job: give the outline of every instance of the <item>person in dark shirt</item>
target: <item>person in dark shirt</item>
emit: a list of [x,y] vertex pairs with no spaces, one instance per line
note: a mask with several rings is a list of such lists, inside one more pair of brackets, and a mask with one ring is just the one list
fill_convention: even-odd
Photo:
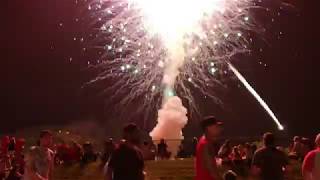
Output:
[[161,159],[165,159],[169,158],[168,155],[169,153],[167,149],[168,147],[164,139],[161,139],[159,144],[158,145],[158,158]]
[[94,150],[93,146],[91,142],[87,142],[83,144],[83,156],[81,160],[81,164],[84,165],[85,165],[92,162],[96,162],[97,160],[98,155],[97,154]]
[[273,134],[271,133],[265,133],[263,137],[264,147],[256,151],[255,155],[254,153],[253,161],[252,165],[254,169],[259,175],[262,180],[283,180],[288,163],[288,159],[285,153],[279,150],[275,147],[275,138]]
[[116,146],[115,147],[115,142],[114,144],[113,137],[112,139],[111,137],[107,139],[104,144],[104,151],[101,157],[102,164],[105,165],[105,164],[109,159],[114,151]]
[[119,145],[115,150],[106,166],[106,180],[144,180],[144,165],[143,156],[138,146],[140,142],[140,133],[138,127],[134,124],[130,124],[125,126],[123,130],[123,139]]

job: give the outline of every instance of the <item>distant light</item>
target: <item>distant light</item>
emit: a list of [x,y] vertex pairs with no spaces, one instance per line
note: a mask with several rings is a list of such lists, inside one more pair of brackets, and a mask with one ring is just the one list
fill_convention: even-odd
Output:
[[215,66],[215,64],[216,63],[212,62],[211,61],[210,66]]
[[156,89],[156,86],[154,84],[151,89],[153,91],[157,90]]
[[216,74],[214,73],[218,70],[216,68],[212,67],[211,69],[210,67],[210,73],[212,74]]
[[130,69],[131,67],[128,63],[126,66],[127,69]]
[[237,32],[237,36],[240,37],[243,35],[239,32],[238,34]]
[[192,82],[192,78],[189,77],[188,80],[190,82]]
[[244,20],[247,21],[249,20],[249,17],[245,17]]

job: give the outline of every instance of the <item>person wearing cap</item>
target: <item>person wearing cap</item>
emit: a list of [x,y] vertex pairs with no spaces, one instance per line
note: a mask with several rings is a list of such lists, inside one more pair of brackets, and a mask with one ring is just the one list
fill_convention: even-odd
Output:
[[218,148],[214,147],[222,131],[222,122],[218,121],[215,117],[211,116],[204,118],[201,123],[201,127],[204,134],[200,139],[197,145],[196,150],[196,158],[195,162],[196,176],[195,180],[221,180],[223,176],[219,174],[215,157],[217,154]]
[[253,157],[252,166],[253,172],[260,177],[261,180],[284,180],[285,178],[285,173],[288,167],[287,166],[289,165],[289,161],[287,155],[283,152],[277,149],[275,143],[275,138],[273,134],[269,132],[263,135],[263,140],[264,146],[256,151]]
[[309,152],[306,156],[304,160],[302,168],[302,172],[304,179],[305,180],[319,180],[320,178],[320,132],[315,139],[316,149],[314,150]]
[[54,154],[53,152],[50,148],[52,147],[53,141],[53,136],[51,132],[47,130],[43,130],[45,131],[41,131],[40,135],[39,146],[34,146],[30,148],[28,153],[26,154],[25,163],[25,173],[23,179],[26,180],[52,180],[53,178],[52,174],[53,172],[54,158]]
[[131,123],[127,125],[123,128],[123,139],[119,145],[115,150],[111,156],[110,160],[106,163],[105,168],[105,178],[108,180],[144,180],[144,162],[142,153],[138,147],[140,144],[140,131],[136,125]]

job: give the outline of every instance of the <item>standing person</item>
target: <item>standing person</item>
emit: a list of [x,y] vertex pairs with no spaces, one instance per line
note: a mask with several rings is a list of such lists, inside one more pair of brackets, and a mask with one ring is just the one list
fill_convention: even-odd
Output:
[[23,177],[24,171],[24,167],[25,165],[23,152],[24,150],[25,140],[23,139],[17,139],[15,146],[15,150],[14,157],[12,161],[12,169],[7,179],[8,180],[19,180]]
[[196,176],[195,180],[219,180],[223,177],[219,174],[215,157],[216,156],[218,152],[218,148],[216,147],[216,143],[222,131],[222,122],[219,122],[215,117],[211,116],[209,116],[204,119],[201,123],[201,127],[203,131],[204,134],[200,139],[197,146],[196,155],[195,167],[196,169]]
[[165,141],[164,139],[161,139],[159,144],[158,145],[158,149],[157,147],[158,151],[158,158],[161,159],[165,159],[169,158],[168,154],[169,155],[168,149],[167,151],[168,146]]
[[196,155],[196,149],[198,142],[198,141],[197,137],[193,137],[192,142],[192,156],[195,157]]
[[0,179],[6,179],[9,174],[12,168],[10,155],[8,151],[8,147],[10,143],[10,141],[9,136],[4,136],[1,141],[0,159]]
[[231,160],[230,159],[230,155],[232,151],[231,143],[230,140],[226,140],[222,146],[221,146],[219,150],[218,155],[222,160],[222,165],[230,165]]
[[302,172],[304,179],[305,180],[319,180],[320,178],[320,133],[319,133],[316,138],[315,142],[316,146],[316,149],[312,151],[309,152],[306,156],[304,160],[302,168]]
[[253,159],[253,164],[252,162],[253,170],[258,174],[262,180],[282,180],[284,179],[285,171],[287,168],[288,163],[288,159],[285,153],[277,149],[275,145],[275,138],[273,134],[271,133],[266,133],[263,135],[263,139],[264,147],[263,147],[255,152]]
[[138,127],[134,124],[129,124],[124,127],[123,132],[123,140],[115,150],[111,157],[109,162],[106,165],[106,180],[144,180],[144,166],[143,155],[138,147],[140,143],[140,133]]
[[245,153],[245,157],[246,165],[249,167],[251,167],[253,157],[254,153],[254,151],[251,144],[250,143],[246,143],[245,146],[245,150],[244,148]]
[[113,137],[112,139],[111,137],[107,139],[104,143],[104,151],[101,157],[101,159],[103,166],[106,164],[114,151],[116,146],[115,145],[114,140],[113,142]]
[[52,174],[53,176],[54,155],[53,151],[49,148],[51,148],[53,144],[53,135],[50,131],[46,130],[42,130],[40,134],[39,146],[35,146],[31,147],[29,151],[26,155],[26,160],[25,169],[24,180],[52,180],[53,178]]

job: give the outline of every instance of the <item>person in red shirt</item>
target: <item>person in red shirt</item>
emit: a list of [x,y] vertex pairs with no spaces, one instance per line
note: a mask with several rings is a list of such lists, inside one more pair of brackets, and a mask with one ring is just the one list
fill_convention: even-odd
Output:
[[315,142],[316,146],[317,146],[315,150],[309,152],[306,156],[304,160],[302,168],[302,172],[304,179],[305,180],[319,180],[320,178],[320,133],[319,133],[316,138]]
[[211,116],[210,117],[206,117],[201,123],[201,127],[204,133],[204,134],[200,139],[197,145],[196,152],[196,158],[195,162],[196,176],[195,180],[221,180],[223,176],[219,174],[215,157],[218,153],[218,149],[216,145],[215,145],[222,131],[222,122],[219,122],[215,117]]

